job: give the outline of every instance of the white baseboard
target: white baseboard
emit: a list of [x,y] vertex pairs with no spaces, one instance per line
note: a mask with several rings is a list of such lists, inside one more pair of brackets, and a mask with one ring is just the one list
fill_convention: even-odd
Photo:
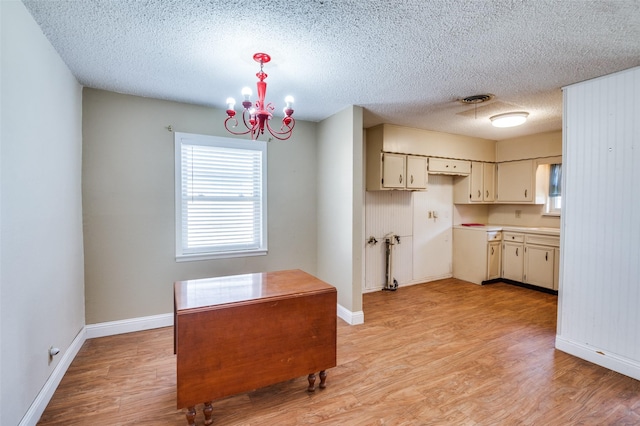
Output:
[[164,327],[172,326],[174,319],[173,313],[162,314],[144,317],[134,318],[123,320],[86,325],[86,337],[87,339],[107,336]]
[[640,362],[623,357],[592,346],[566,339],[560,336],[556,336],[555,346],[557,349],[580,358],[638,380],[640,380]]
[[86,332],[84,326],[63,354],[62,357],[38,394],[19,424],[19,426],[35,426],[39,420],[51,399],[60,382],[74,359],[84,343],[86,339]]
[[364,323],[364,312],[362,311],[354,312],[350,311],[341,305],[339,303],[337,306],[337,313],[338,317],[342,319],[351,325],[356,325]]

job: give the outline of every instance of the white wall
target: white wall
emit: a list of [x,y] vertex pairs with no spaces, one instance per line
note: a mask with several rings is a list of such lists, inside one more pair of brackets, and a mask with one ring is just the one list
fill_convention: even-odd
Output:
[[564,118],[562,248],[558,322],[556,344],[557,348],[635,378],[640,379],[640,205],[640,148],[640,107],[637,101],[640,97],[640,67],[564,88]]
[[127,95],[85,88],[83,107],[83,191],[87,325],[171,313],[173,308],[172,282],[179,280],[286,269],[301,269],[316,274],[316,123],[298,121],[291,139],[284,141],[275,140],[268,144],[268,255],[203,261],[175,262],[174,153],[174,134],[166,130],[169,125],[181,132],[231,137],[222,125],[226,115],[223,111],[204,107]]
[[318,219],[317,223],[318,235],[318,277],[338,288],[338,304],[346,310],[340,317],[352,317],[348,322],[358,323],[363,321],[362,304],[363,260],[363,195],[364,191],[363,162],[362,108],[351,106],[318,124],[318,150],[317,154],[318,172]]
[[[2,353],[1,365],[1,404],[0,425],[18,425],[84,325],[83,258],[81,196],[81,88],[43,34],[21,2],[1,1],[2,58],[1,175],[1,212],[0,309]],[[62,353],[49,362],[48,350],[51,345],[59,347]],[[36,413],[32,422],[40,416]]]

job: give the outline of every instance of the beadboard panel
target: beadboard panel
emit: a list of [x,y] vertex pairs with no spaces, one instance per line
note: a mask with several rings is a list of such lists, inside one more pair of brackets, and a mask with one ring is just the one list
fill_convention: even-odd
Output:
[[403,191],[367,191],[365,198],[365,239],[373,237],[378,241],[375,245],[364,242],[365,258],[365,281],[364,292],[380,290],[386,284],[386,253],[385,236],[392,234],[400,236],[400,243],[392,245],[393,261],[392,276],[400,286],[414,284],[451,277],[453,208],[452,177],[443,175],[429,175],[428,190],[415,192]]
[[632,365],[640,366],[640,311],[638,307],[640,300],[640,219],[640,108],[636,100],[640,98],[640,67],[570,86],[564,89],[563,191],[561,285],[559,299],[558,338],[563,350],[570,345],[586,347],[603,356],[612,355],[601,364],[629,375],[628,369],[613,368],[610,361],[612,356]]
[[382,288],[386,281],[386,253],[385,236],[392,234],[400,236],[400,243],[392,245],[393,259],[393,271],[392,276],[400,283],[405,283],[411,280],[412,262],[412,222],[413,212],[412,193],[408,191],[367,191],[365,197],[365,238],[374,237],[377,241],[376,245],[365,242],[365,291],[372,291]]

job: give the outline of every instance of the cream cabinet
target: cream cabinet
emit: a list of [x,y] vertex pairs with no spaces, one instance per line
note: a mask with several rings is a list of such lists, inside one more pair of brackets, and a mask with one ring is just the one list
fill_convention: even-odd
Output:
[[495,200],[495,173],[496,165],[493,163],[471,162],[470,173],[468,176],[460,176],[454,178],[454,204],[460,204],[483,203],[493,203]]
[[486,281],[494,279],[500,278],[501,250],[500,245],[502,237],[502,232],[493,228],[477,227],[466,227],[461,226],[453,228],[453,277],[477,284],[481,284]]
[[427,187],[427,158],[425,157],[407,155],[381,152],[376,156],[372,155],[373,160],[367,162],[367,190],[425,190]]
[[406,157],[406,174],[407,178],[406,185],[407,189],[423,190],[427,188],[427,158],[425,157],[408,155]]
[[397,154],[381,153],[381,160],[382,174],[380,183],[383,188],[395,189],[406,188],[406,156]]
[[558,290],[558,269],[559,262],[556,261],[556,251],[559,251],[559,237],[538,235],[525,235],[525,240],[524,273],[523,282],[529,284],[553,290]]
[[501,241],[492,241],[487,246],[487,280],[491,280],[500,278],[501,274]]
[[531,203],[533,199],[534,178],[533,161],[528,160],[518,161],[499,163],[497,167],[497,201],[503,203]]
[[502,278],[522,282],[524,274],[524,235],[510,232],[504,232],[503,235],[502,258]]
[[436,158],[430,157],[429,159],[428,170],[429,174],[463,175],[469,175],[471,172],[471,163],[470,161],[442,158]]

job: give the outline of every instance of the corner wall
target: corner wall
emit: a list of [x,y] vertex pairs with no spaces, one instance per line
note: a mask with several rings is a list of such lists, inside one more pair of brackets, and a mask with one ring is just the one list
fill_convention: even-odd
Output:
[[[36,402],[47,397],[42,395],[53,390],[61,378],[56,376],[60,366],[71,360],[75,354],[73,348],[84,325],[83,257],[81,195],[81,87],[45,37],[22,3],[17,1],[1,1],[1,25],[2,79],[1,104],[0,229],[1,237],[0,260],[0,313],[2,352],[0,365],[1,377],[1,404],[0,425],[35,424],[45,406]],[[49,346],[60,347],[61,353],[50,360],[48,354]]]
[[317,233],[318,237],[318,277],[336,287],[338,291],[338,302],[343,311],[338,314],[349,323],[354,324],[362,323],[364,319],[362,310],[363,254],[364,241],[363,232],[363,210],[364,200],[362,108],[351,106],[319,123],[317,160],[318,164],[318,185],[317,189],[318,205]]

